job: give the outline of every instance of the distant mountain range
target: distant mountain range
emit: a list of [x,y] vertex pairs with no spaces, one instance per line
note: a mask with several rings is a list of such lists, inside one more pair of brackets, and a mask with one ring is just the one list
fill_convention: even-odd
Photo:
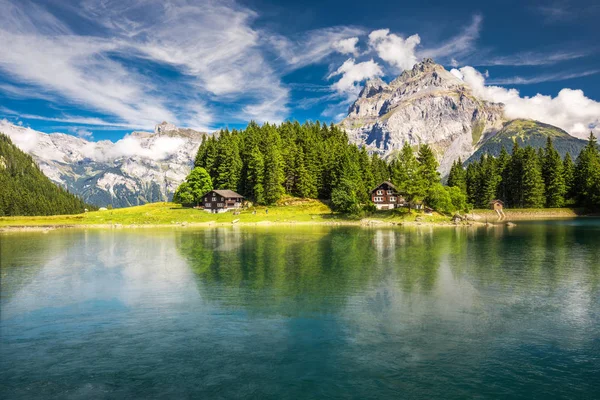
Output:
[[426,59],[387,84],[379,78],[367,81],[358,98],[350,108],[347,117],[339,124],[347,130],[350,141],[390,158],[407,142],[416,147],[421,144],[430,144],[438,158],[442,175],[447,174],[453,162],[460,156],[465,161],[475,153],[477,158],[481,152],[499,153],[502,144],[510,151],[513,139],[522,140],[521,145],[545,146],[547,136],[553,137],[555,144],[563,156],[568,151],[575,157],[585,142],[571,136],[559,128],[533,121],[509,121],[504,116],[504,105],[500,103],[490,103],[475,96],[470,87],[459,78],[430,59]]
[[497,157],[500,153],[503,146],[510,154],[515,141],[522,147],[529,145],[535,148],[545,147],[548,137],[552,138],[553,144],[563,159],[568,152],[574,160],[578,156],[581,150],[588,142],[572,136],[565,131],[552,125],[530,120],[517,119],[506,122],[502,129],[487,139],[467,161],[469,163],[480,158],[482,154],[487,153]]
[[30,156],[14,145],[9,137],[0,133],[0,216],[45,215],[82,213],[87,208],[93,208],[78,197],[57,186],[45,176]]
[[172,199],[173,193],[191,169],[198,148],[201,142],[203,134],[189,129],[180,129],[171,124],[164,122],[156,126],[155,132],[133,132],[117,142],[105,141],[94,142],[62,133],[54,133],[48,134],[0,121],[0,131],[8,135],[17,146],[32,156],[46,176],[56,183],[79,195],[87,202],[100,206],[122,207]]

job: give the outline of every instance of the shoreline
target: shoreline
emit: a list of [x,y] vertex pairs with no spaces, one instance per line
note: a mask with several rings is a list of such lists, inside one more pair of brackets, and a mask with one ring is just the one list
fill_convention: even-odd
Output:
[[499,219],[493,211],[484,213],[478,212],[468,214],[470,219],[455,223],[450,220],[444,221],[423,221],[387,220],[372,218],[365,218],[358,220],[341,219],[332,221],[295,221],[291,220],[283,221],[275,221],[265,220],[252,222],[248,221],[229,221],[219,222],[215,221],[199,222],[153,223],[131,224],[115,223],[89,224],[85,223],[67,224],[38,223],[28,224],[0,225],[0,233],[15,232],[47,232],[55,230],[80,229],[97,229],[101,230],[124,229],[163,229],[167,228],[176,229],[201,228],[243,227],[320,226],[354,226],[366,228],[415,227],[456,227],[464,228],[492,226],[503,226],[525,221],[564,220],[573,219],[592,218],[596,215],[587,215],[577,214],[571,210],[565,210],[565,213],[553,211],[549,213],[521,211],[506,212],[507,218]]

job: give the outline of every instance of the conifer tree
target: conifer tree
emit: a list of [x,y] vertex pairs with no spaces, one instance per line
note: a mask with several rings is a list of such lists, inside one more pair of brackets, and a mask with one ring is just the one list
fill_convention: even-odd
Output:
[[457,161],[454,162],[450,170],[448,178],[448,187],[457,187],[465,194],[467,193],[466,172],[463,166],[460,156]]
[[413,203],[424,200],[426,196],[427,192],[425,181],[420,171],[420,164],[415,156],[411,146],[408,142],[405,142],[395,165],[395,170],[393,174],[395,181],[393,182],[400,192],[404,194],[409,204],[411,208]]
[[497,159],[496,166],[500,181],[498,185],[496,195],[495,197],[505,202],[507,201],[509,191],[508,186],[510,166],[511,157],[506,150],[504,146],[502,146],[500,153]]
[[542,173],[545,185],[545,195],[546,199],[545,206],[551,208],[564,206],[566,188],[563,170],[563,162],[558,152],[554,147],[551,138],[548,137],[546,147],[544,153],[544,157],[542,169]]
[[472,163],[467,166],[465,177],[466,175],[467,195],[467,202],[472,205],[475,205],[477,202],[478,190],[477,185],[479,181],[479,175],[478,170],[477,163]]
[[438,171],[439,165],[435,156],[431,148],[428,144],[420,146],[417,159],[419,163],[419,172],[423,181],[423,183],[427,189],[431,188],[435,185],[440,182],[440,175]]
[[267,123],[265,131],[264,170],[264,179],[263,183],[264,193],[264,202],[269,205],[274,204],[279,200],[284,193],[283,183],[285,178],[284,173],[284,162],[281,153],[279,132],[272,126]]
[[598,149],[597,141],[592,132],[590,132],[588,143],[582,150],[578,156],[575,171],[575,184],[574,186],[576,195],[577,203],[582,206],[589,207],[596,207],[600,206],[600,153]]
[[544,184],[540,166],[539,163],[539,155],[531,146],[527,146],[523,151],[522,156],[522,206],[526,208],[539,208],[543,207],[545,203],[544,188]]
[[478,181],[475,206],[481,208],[487,208],[490,202],[495,199],[498,187],[500,183],[501,179],[497,166],[496,159],[488,154],[483,154],[479,162],[478,169]]
[[523,193],[523,166],[524,150],[520,148],[518,141],[515,140],[507,173],[508,180],[506,184],[507,192],[507,200],[508,206],[521,208],[524,206]]
[[238,185],[240,182],[242,167],[242,161],[240,155],[238,144],[239,139],[237,134],[235,131],[231,134],[226,130],[222,135],[222,137],[217,146],[218,151],[214,170],[216,171],[215,186],[220,189],[238,190]]
[[575,166],[572,160],[570,153],[567,152],[564,159],[563,164],[563,177],[565,184],[565,199],[572,199],[575,197],[574,190],[575,170]]

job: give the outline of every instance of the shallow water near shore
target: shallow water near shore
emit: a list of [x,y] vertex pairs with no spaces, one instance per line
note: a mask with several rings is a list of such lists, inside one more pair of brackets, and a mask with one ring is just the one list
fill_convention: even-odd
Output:
[[0,399],[191,398],[244,398],[277,399],[326,398],[386,399],[411,398],[566,398],[600,398],[600,219],[587,219],[521,222],[514,226],[436,229],[431,227],[369,229],[349,226],[241,227],[202,229],[85,230],[80,229],[0,234]]

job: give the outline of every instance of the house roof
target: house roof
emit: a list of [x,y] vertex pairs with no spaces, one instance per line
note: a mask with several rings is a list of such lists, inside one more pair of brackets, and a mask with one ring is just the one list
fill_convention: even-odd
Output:
[[372,190],[375,190],[381,186],[385,184],[386,184],[392,188],[393,189],[397,191],[397,189],[395,185],[388,181],[385,181],[381,183],[374,189]]
[[235,198],[235,197],[239,198],[243,198],[243,196],[231,190],[212,190],[212,192],[216,193],[221,196],[223,197],[230,198]]
[[499,203],[503,205],[504,203],[504,202],[498,199],[494,199],[496,200],[492,200],[488,203],[491,204]]

